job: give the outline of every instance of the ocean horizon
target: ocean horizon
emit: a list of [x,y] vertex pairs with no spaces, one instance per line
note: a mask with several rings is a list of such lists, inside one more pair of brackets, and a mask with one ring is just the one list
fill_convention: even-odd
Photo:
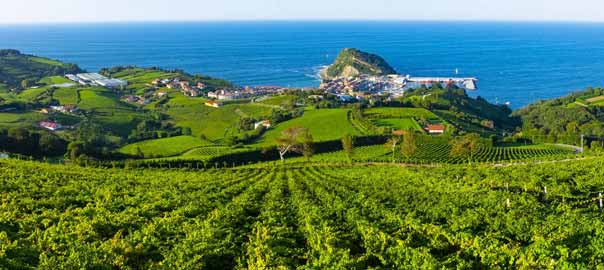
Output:
[[604,86],[604,24],[583,22],[554,22],[392,21],[221,21],[216,22],[88,23],[24,24],[0,25],[0,48],[20,50],[24,53],[38,55],[76,64],[89,71],[120,65],[155,66],[170,69],[181,69],[191,73],[198,73],[226,79],[240,85],[278,85],[288,87],[313,87],[319,85],[318,71],[333,61],[342,48],[356,48],[383,56],[400,74],[416,76],[469,76],[479,78],[478,90],[469,93],[474,96],[481,96],[493,102],[510,102],[512,107],[517,108],[538,100],[560,96],[589,87]]

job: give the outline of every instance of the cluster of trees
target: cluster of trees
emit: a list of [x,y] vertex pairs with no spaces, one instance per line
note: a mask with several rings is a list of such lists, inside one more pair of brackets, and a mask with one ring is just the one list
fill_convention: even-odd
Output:
[[604,137],[604,106],[595,105],[591,106],[574,104],[577,100],[584,96],[599,96],[604,94],[604,89],[597,88],[576,93],[560,98],[538,102],[525,107],[515,112],[514,115],[522,118],[523,126],[521,135],[532,140],[550,142],[562,142],[574,144],[578,143],[581,134]]
[[130,143],[144,140],[171,137],[185,135],[191,135],[192,133],[190,128],[186,127],[176,127],[171,123],[164,121],[160,119],[147,119],[142,121],[133,129],[128,137],[128,141]]
[[446,110],[455,115],[457,121],[471,123],[477,126],[481,126],[485,127],[485,121],[492,121],[496,127],[508,130],[512,130],[521,125],[520,118],[514,115],[511,116],[512,111],[508,106],[504,105],[492,104],[482,97],[473,98],[469,96],[464,89],[451,85],[444,88],[437,84],[428,88],[424,86],[414,89],[409,90],[404,96],[396,100],[401,106],[425,108],[431,110]]
[[83,163],[91,160],[106,159],[116,159],[122,157],[114,151],[114,150],[125,142],[121,137],[115,136],[110,132],[105,129],[102,125],[93,121],[87,120],[80,123],[77,127],[71,134],[70,143],[68,144],[67,151],[65,154],[65,158],[75,163]]
[[3,151],[25,155],[38,157],[45,156],[57,156],[65,153],[67,144],[65,140],[49,132],[35,132],[25,128],[12,128],[8,129],[0,129],[0,151]]

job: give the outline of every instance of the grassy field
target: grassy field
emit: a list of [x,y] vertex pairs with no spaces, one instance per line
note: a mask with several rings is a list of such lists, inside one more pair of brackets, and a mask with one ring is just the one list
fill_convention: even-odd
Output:
[[85,88],[80,91],[80,96],[81,100],[78,105],[83,109],[90,110],[90,109],[111,108],[130,108],[127,104],[120,101],[120,96],[104,88],[93,87],[95,88]]
[[140,119],[144,117],[143,112],[138,112],[135,107],[121,101],[119,95],[109,90],[102,88],[94,87],[80,90],[80,101],[78,104],[79,107],[92,113],[92,117],[113,132],[123,137],[127,136],[140,120]]
[[177,126],[186,127],[191,128],[194,136],[198,136],[203,133],[210,141],[217,141],[229,135],[234,135],[239,133],[238,127],[239,121],[242,117],[262,118],[270,113],[271,108],[255,104],[232,104],[217,108],[209,107],[204,105],[205,99],[185,97],[175,92],[168,103],[166,112],[173,120]]
[[398,130],[422,130],[422,129],[418,123],[412,118],[385,118],[383,119],[373,119],[372,122],[375,125],[381,127],[387,127]]
[[315,141],[321,141],[336,140],[342,138],[345,134],[357,135],[361,135],[351,124],[348,120],[348,109],[321,109],[319,110],[307,110],[303,116],[279,124],[275,127],[268,130],[262,138],[256,143],[259,145],[267,145],[274,144],[274,140],[281,135],[282,131],[293,126],[301,126],[309,129]]
[[365,116],[369,118],[407,118],[414,117],[428,119],[439,119],[435,114],[428,110],[423,108],[407,108],[385,107],[381,107],[379,108],[371,108],[364,111]]
[[61,84],[66,83],[70,83],[74,82],[62,76],[52,76],[50,77],[46,77],[40,80],[39,83],[45,84],[48,85]]
[[20,113],[8,113],[4,112],[0,114],[0,126],[5,126],[9,127],[18,126],[27,126],[36,125],[37,122],[45,119],[45,116],[39,113],[34,112]]
[[274,106],[282,106],[291,103],[294,99],[296,97],[289,95],[279,95],[277,96],[272,96],[261,100],[257,102],[259,103]]
[[416,120],[417,119],[423,119],[430,122],[443,122],[440,118],[430,111],[422,108],[403,108],[382,107],[378,108],[371,108],[364,111],[364,114],[371,122],[374,126],[389,128],[397,130],[416,130],[420,131],[423,130]]
[[55,66],[61,66],[65,65],[65,64],[59,61],[46,58],[38,57],[29,57],[29,60],[40,63]]
[[120,153],[132,155],[136,155],[138,150],[137,149],[141,150],[145,157],[165,157],[179,155],[193,148],[210,144],[209,142],[203,141],[198,138],[190,136],[178,136],[176,137],[164,138],[152,140],[148,140],[127,145],[118,150]]
[[79,100],[78,99],[78,89],[75,87],[70,87],[68,88],[59,88],[55,90],[53,94],[53,98],[59,101],[61,105],[70,104],[77,104]]
[[41,87],[37,88],[33,88],[27,89],[18,94],[21,99],[23,99],[29,101],[33,101],[39,96],[43,94],[48,91],[50,87]]

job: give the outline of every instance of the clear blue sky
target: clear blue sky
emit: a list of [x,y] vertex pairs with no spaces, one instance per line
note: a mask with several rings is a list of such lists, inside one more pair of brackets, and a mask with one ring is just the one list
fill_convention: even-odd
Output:
[[245,20],[398,20],[461,20],[550,21],[604,21],[604,0],[3,0],[0,5],[2,9],[0,23],[76,22],[125,21],[162,21]]

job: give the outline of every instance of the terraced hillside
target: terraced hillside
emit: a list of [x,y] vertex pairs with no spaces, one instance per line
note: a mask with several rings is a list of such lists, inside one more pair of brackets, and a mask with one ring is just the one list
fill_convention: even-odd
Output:
[[429,169],[380,166],[344,166],[328,165],[245,168],[241,169],[198,171],[94,169],[9,160],[0,161],[0,268],[9,269],[386,269],[439,269],[443,268],[494,269],[516,268],[527,269],[596,269],[604,263],[603,250],[604,225],[598,205],[598,193],[604,190],[601,169],[604,159],[501,168],[478,166],[450,166]]

